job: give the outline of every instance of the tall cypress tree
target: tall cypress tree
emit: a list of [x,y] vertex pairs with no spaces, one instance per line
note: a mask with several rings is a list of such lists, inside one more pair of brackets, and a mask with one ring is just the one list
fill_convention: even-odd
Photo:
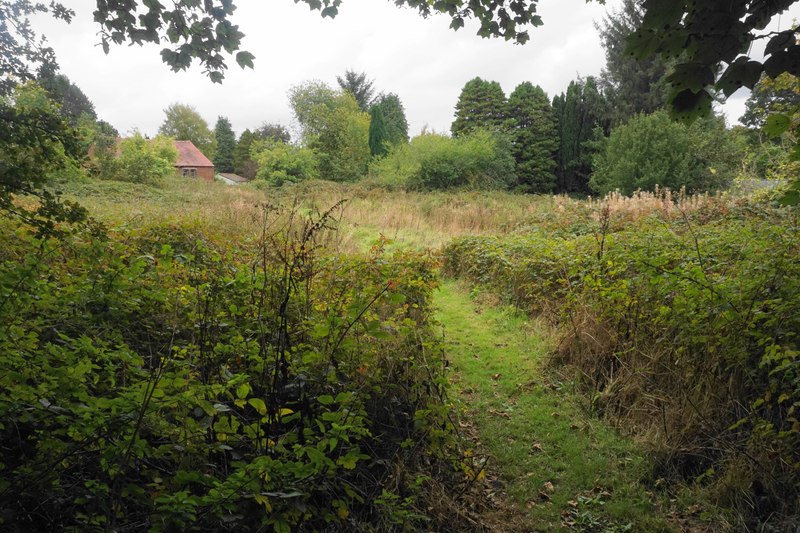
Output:
[[451,133],[455,137],[467,134],[477,129],[485,129],[491,131],[502,131],[505,125],[506,117],[506,97],[499,83],[494,81],[486,81],[477,76],[466,83],[460,94],[456,107],[456,117],[451,127]]
[[392,145],[404,144],[409,141],[408,126],[404,108],[398,96],[392,93],[382,94],[376,99],[376,105],[380,105],[383,116],[384,122],[386,129],[386,135],[388,142]]
[[387,153],[387,132],[381,105],[373,105],[370,112],[369,141],[370,152],[373,157],[381,157]]
[[552,193],[556,181],[555,170],[556,164],[554,156],[558,146],[555,122],[550,102],[543,89],[528,82],[522,82],[509,96],[507,108],[508,116],[506,126],[512,141],[513,153],[516,160],[516,172],[520,188],[528,192],[543,193]]
[[217,146],[213,161],[217,171],[222,172],[234,172],[234,151],[236,147],[236,138],[229,120],[225,117],[219,116],[215,126],[214,135]]
[[596,128],[600,128],[604,134],[608,134],[608,104],[598,88],[594,77],[570,82],[566,92],[554,98],[553,109],[556,120],[558,137],[557,168],[557,192],[588,192],[588,183],[591,171],[591,158],[594,150],[586,142],[594,138]]

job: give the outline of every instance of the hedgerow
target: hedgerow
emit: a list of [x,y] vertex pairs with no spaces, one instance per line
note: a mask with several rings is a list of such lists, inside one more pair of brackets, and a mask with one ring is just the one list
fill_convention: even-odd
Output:
[[727,209],[699,210],[676,218],[654,215],[625,221],[625,214],[599,209],[585,223],[592,233],[536,230],[511,237],[473,237],[458,239],[444,249],[444,271],[495,292],[529,312],[542,314],[562,326],[563,336],[553,361],[573,367],[594,408],[645,439],[654,455],[655,477],[690,480],[701,486],[741,524],[751,526],[765,521],[790,523],[800,511],[800,421],[800,340],[800,238],[797,211],[776,210],[760,205],[730,203]]
[[450,421],[442,352],[430,327],[430,295],[436,284],[435,261],[427,254],[386,257],[378,244],[368,257],[348,257],[322,246],[329,215],[308,219],[297,213],[265,209],[260,235],[243,244],[220,243],[189,223],[130,229],[116,227],[105,237],[79,232],[57,239],[39,239],[23,226],[0,220],[0,513],[0,528],[32,531],[55,530],[343,530],[438,527],[424,497],[438,471],[444,480],[464,481]]

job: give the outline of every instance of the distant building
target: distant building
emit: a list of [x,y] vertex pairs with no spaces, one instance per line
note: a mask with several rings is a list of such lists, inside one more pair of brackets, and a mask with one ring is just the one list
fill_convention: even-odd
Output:
[[219,173],[215,175],[219,180],[228,185],[236,185],[249,182],[250,180],[234,173]]
[[213,181],[215,173],[213,164],[191,141],[181,140],[175,140],[175,146],[178,152],[178,156],[175,164],[178,174],[187,177],[193,178],[197,177],[209,182]]

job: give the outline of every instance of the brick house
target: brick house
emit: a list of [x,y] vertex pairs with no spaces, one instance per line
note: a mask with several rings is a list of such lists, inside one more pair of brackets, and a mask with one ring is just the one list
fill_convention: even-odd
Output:
[[209,182],[214,180],[214,164],[190,141],[175,141],[175,146],[178,152],[178,156],[175,165],[177,173],[185,177],[197,177]]

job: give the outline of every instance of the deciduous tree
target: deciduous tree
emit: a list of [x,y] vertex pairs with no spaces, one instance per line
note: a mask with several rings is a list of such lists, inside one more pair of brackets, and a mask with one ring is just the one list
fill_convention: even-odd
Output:
[[252,144],[258,138],[248,128],[241,133],[234,151],[234,172],[246,178],[251,179],[255,177],[257,170],[257,163],[252,159],[251,150]]
[[207,123],[193,106],[177,103],[173,103],[165,111],[165,119],[159,129],[159,133],[173,138],[177,140],[190,140],[208,159],[213,159],[215,154],[214,137]]

